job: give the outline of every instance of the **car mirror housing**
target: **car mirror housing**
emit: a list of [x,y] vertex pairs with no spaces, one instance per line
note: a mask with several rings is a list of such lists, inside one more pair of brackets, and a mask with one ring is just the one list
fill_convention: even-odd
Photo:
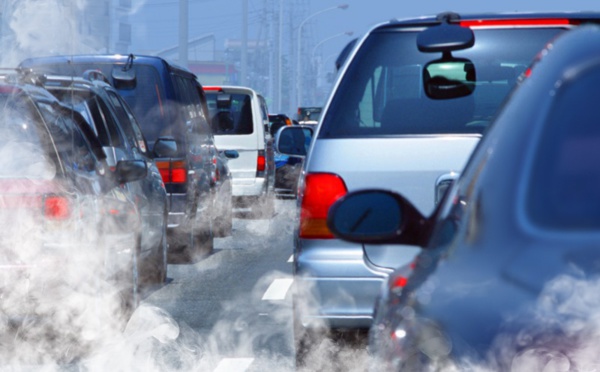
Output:
[[275,141],[275,148],[277,152],[286,155],[300,157],[306,157],[308,149],[312,140],[313,131],[312,128],[297,126],[285,126],[280,128],[276,134]]
[[117,179],[120,184],[137,181],[142,179],[147,176],[147,163],[142,160],[122,160],[117,163],[116,170],[116,175]]
[[406,199],[401,195],[385,190],[364,190],[349,193],[333,204],[328,213],[327,224],[329,228],[336,237],[350,242],[370,244],[401,244],[421,246],[425,246],[428,238],[429,221]]
[[474,32],[469,27],[463,27],[457,24],[452,24],[444,22],[438,26],[432,26],[419,33],[417,37],[417,46],[419,51],[426,53],[439,53],[450,54],[450,52],[460,50],[471,48],[475,42]]
[[171,137],[159,137],[156,141],[154,145],[154,151],[155,157],[162,158],[170,157],[174,157],[177,155],[178,149],[177,143],[175,139]]

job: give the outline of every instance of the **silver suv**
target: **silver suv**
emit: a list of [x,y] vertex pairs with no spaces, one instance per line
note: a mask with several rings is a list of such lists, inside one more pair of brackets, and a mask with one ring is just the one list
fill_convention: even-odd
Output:
[[[409,264],[418,251],[416,247],[355,244],[334,239],[325,222],[331,204],[350,190],[384,188],[400,192],[414,203],[423,215],[429,215],[455,173],[460,172],[495,112],[520,77],[526,74],[529,64],[548,41],[564,30],[585,21],[571,18],[566,21],[555,15],[507,14],[463,17],[453,13],[445,13],[438,16],[387,22],[375,27],[358,41],[340,71],[339,78],[329,99],[305,161],[298,202],[300,210],[294,248],[294,311],[297,358],[302,359],[318,329],[340,330],[368,328],[371,324],[374,304],[382,284],[392,270]],[[289,126],[279,133],[276,144],[278,152],[300,156],[305,148],[293,140],[300,130]]]

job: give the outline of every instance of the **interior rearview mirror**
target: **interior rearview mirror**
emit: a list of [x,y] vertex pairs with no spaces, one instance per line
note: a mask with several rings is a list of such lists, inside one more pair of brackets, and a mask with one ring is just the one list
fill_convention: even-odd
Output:
[[470,60],[466,59],[453,58],[447,59],[444,58],[430,62],[424,67],[423,78],[424,90],[427,96],[433,99],[447,99],[463,97],[469,95],[475,90],[476,74],[475,66]]

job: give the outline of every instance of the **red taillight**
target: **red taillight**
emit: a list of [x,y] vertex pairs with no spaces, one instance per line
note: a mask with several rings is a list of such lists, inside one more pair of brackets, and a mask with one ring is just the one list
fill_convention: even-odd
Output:
[[300,230],[299,234],[301,238],[318,239],[330,239],[334,237],[326,225],[327,214],[331,205],[341,197],[347,193],[347,188],[342,178],[335,174],[323,173],[315,173],[307,175],[304,181],[305,188],[302,200],[300,222]]
[[402,276],[399,276],[395,278],[393,283],[392,284],[392,288],[401,288],[405,287],[408,282],[408,280],[407,278]]
[[187,169],[185,161],[156,161],[157,168],[158,168],[164,183],[187,183]]
[[266,167],[266,160],[264,152],[264,150],[260,150],[257,157],[257,172],[264,172]]
[[58,220],[63,220],[68,219],[71,213],[70,202],[65,196],[51,195],[44,198],[43,211],[43,215],[49,219]]
[[575,20],[564,19],[560,18],[548,18],[546,19],[495,19],[473,20],[463,20],[459,22],[460,26],[465,27],[510,27],[517,26],[521,27],[534,26],[554,26],[577,25],[579,22]]
[[215,86],[204,86],[203,89],[205,91],[218,91],[222,92],[223,91],[221,87]]

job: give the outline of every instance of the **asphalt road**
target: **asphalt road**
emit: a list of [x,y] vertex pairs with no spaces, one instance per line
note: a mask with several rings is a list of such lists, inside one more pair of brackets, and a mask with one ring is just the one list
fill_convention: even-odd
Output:
[[[295,213],[295,200],[276,200],[276,214],[270,219],[250,219],[237,212],[234,219],[232,236],[215,240],[215,249],[212,255],[194,264],[168,265],[168,283],[149,294],[131,320],[122,343],[105,353],[116,369],[152,371],[279,372],[295,371],[293,338],[291,289],[292,283],[292,237]],[[311,366],[301,371],[364,371],[365,348],[363,344],[344,346],[326,343],[311,358]],[[103,360],[99,364],[104,369],[112,365]]]
[[149,357],[155,364],[158,370],[181,370],[218,371],[294,371],[290,286],[292,282],[292,237],[295,200],[276,200],[276,213],[272,219],[248,219],[241,213],[235,213],[232,236],[215,240],[215,249],[212,255],[194,264],[168,265],[168,283],[143,300],[141,313],[149,309],[153,315],[143,315],[154,319],[154,326],[159,335],[153,335],[156,340],[161,338],[161,332],[167,336],[162,343],[150,347],[153,355]]

